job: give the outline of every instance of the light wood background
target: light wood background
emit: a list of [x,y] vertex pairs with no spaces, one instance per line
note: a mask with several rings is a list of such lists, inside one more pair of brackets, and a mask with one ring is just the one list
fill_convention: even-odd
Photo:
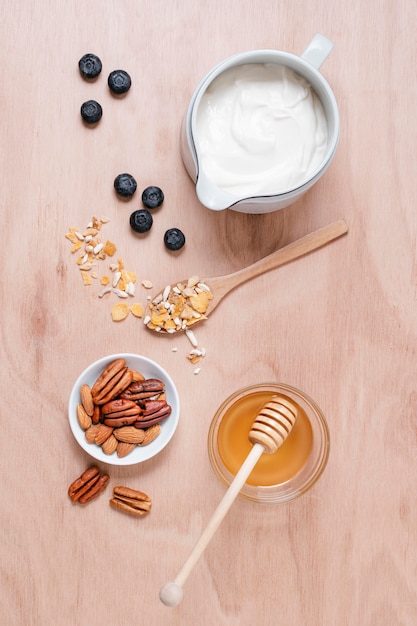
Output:
[[[341,0],[119,1],[16,1],[0,3],[1,67],[0,92],[1,251],[1,549],[1,622],[6,626],[129,626],[134,625],[221,626],[412,626],[417,622],[416,505],[417,453],[416,152],[417,148],[416,5],[413,0]],[[342,123],[340,143],[334,162],[317,186],[294,206],[270,215],[249,216],[229,211],[215,215],[199,205],[179,155],[179,128],[191,94],[204,73],[228,55],[252,48],[277,48],[300,54],[317,31],[331,39],[336,47],[321,69],[338,98]],[[238,500],[185,586],[184,602],[174,610],[163,606],[157,597],[161,584],[175,576],[225,490],[211,470],[206,450],[208,426],[217,407],[229,394],[247,384],[278,380],[298,387],[314,398],[326,415],[331,433],[331,456],[325,473],[310,493],[287,505],[269,508]],[[73,381],[88,364],[106,353],[137,352],[160,362],[174,378],[181,398],[181,419],[175,438],[159,457],[138,467],[110,469],[111,485],[126,484],[151,494],[153,512],[141,521],[110,510],[107,494],[83,509],[70,503],[66,488],[91,462],[70,434],[66,405]],[[117,326],[110,319],[110,302],[97,299],[97,286],[84,287],[64,235],[70,225],[84,227],[93,215],[110,217],[105,233],[116,243],[127,267],[159,287],[195,273],[207,276],[234,271],[309,232],[341,217],[349,223],[350,235],[324,249],[241,287],[195,333],[207,352],[198,377],[185,357],[191,347],[186,337],[167,339],[149,334],[133,316]],[[138,241],[129,230],[128,216],[140,203],[140,191],[149,184],[162,186],[166,198],[149,235]],[[113,192],[113,177],[126,170],[137,177],[139,192],[129,204],[119,201]],[[123,100],[109,96],[107,73],[120,67],[132,74],[133,88]],[[77,60],[86,52],[98,53],[103,62],[103,74],[93,85],[81,80]],[[92,98],[101,102],[105,114],[96,129],[84,128],[79,112],[82,101]],[[162,234],[171,226],[180,227],[188,237],[185,249],[175,257],[163,249]]]

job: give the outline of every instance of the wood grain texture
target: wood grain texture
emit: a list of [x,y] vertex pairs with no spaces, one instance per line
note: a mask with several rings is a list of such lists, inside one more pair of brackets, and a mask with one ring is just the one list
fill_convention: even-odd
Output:
[[[0,530],[1,622],[10,626],[167,624],[175,626],[335,626],[411,626],[417,622],[417,510],[415,490],[417,471],[417,310],[416,213],[417,179],[415,168],[417,82],[415,76],[417,7],[411,0],[339,2],[249,0],[174,2],[143,0],[72,2],[15,0],[12,7],[0,6],[2,53],[0,151],[2,232],[0,361],[2,401]],[[336,47],[322,68],[338,99],[342,123],[340,143],[334,162],[319,183],[298,204],[265,216],[210,212],[199,205],[179,155],[179,128],[191,94],[204,73],[229,54],[255,48],[277,48],[300,54],[317,31],[332,39]],[[276,380],[299,387],[315,399],[327,417],[331,435],[331,454],[326,471],[312,491],[290,504],[269,508],[238,499],[186,584],[184,600],[175,610],[163,606],[157,597],[160,586],[177,572],[225,490],[212,473],[206,450],[208,426],[217,407],[230,394],[244,385]],[[111,510],[105,495],[83,509],[72,505],[65,490],[90,462],[70,433],[66,407],[72,383],[89,363],[106,354],[133,351],[155,359],[172,374],[181,398],[181,419],[175,438],[159,457],[138,467],[110,468],[111,484],[126,484],[152,496],[152,513],[141,521]],[[315,229],[342,218],[349,224],[349,235],[319,251],[239,287],[195,334],[207,351],[198,376],[186,358],[190,345],[186,338],[157,338],[132,317],[117,325],[110,320],[110,300],[98,300],[96,286],[83,287],[65,232],[71,226],[83,227],[96,214],[111,218],[105,230],[129,268],[158,287],[188,275],[214,276],[234,272]],[[153,183],[163,187],[166,199],[148,236],[139,239],[129,232],[128,217],[140,201],[120,202],[113,193],[113,177],[125,170],[136,176],[140,190]],[[129,70],[134,86],[124,99],[111,98],[105,78],[116,68]],[[78,73],[78,59],[90,50],[103,60],[103,76],[90,85]],[[94,97],[105,111],[97,129],[84,128],[78,113],[82,102]],[[163,250],[162,233],[172,225],[183,229],[188,242],[176,257]],[[146,291],[139,289],[139,298],[146,304]]]

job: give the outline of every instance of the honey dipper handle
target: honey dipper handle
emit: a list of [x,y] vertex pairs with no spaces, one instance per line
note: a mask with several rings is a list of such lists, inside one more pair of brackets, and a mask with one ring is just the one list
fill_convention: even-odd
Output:
[[175,606],[181,602],[183,594],[182,587],[200,557],[211,540],[246,481],[252,470],[262,454],[265,450],[263,444],[255,443],[227,490],[208,523],[181,569],[177,575],[173,582],[166,583],[160,590],[160,600],[166,605],[171,607]]

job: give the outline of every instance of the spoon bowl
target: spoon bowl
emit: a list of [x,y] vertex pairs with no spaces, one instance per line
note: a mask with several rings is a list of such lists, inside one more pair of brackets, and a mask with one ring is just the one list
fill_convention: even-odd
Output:
[[144,323],[149,329],[161,334],[170,334],[190,329],[197,323],[206,319],[215,309],[226,295],[240,285],[258,276],[301,257],[321,247],[347,233],[349,228],[344,220],[338,220],[299,239],[263,258],[247,267],[227,275],[201,280],[195,277],[166,287],[151,300],[146,309],[144,317]]

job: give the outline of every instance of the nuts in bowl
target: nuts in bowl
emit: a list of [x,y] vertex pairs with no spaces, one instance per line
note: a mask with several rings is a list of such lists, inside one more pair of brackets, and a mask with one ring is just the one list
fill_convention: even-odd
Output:
[[102,462],[114,465],[132,465],[149,459],[156,455],[169,443],[175,432],[179,418],[179,397],[175,386],[169,374],[157,363],[143,356],[127,353],[108,355],[95,362],[85,369],[74,384],[69,398],[69,420],[71,429],[79,445],[92,457]]

